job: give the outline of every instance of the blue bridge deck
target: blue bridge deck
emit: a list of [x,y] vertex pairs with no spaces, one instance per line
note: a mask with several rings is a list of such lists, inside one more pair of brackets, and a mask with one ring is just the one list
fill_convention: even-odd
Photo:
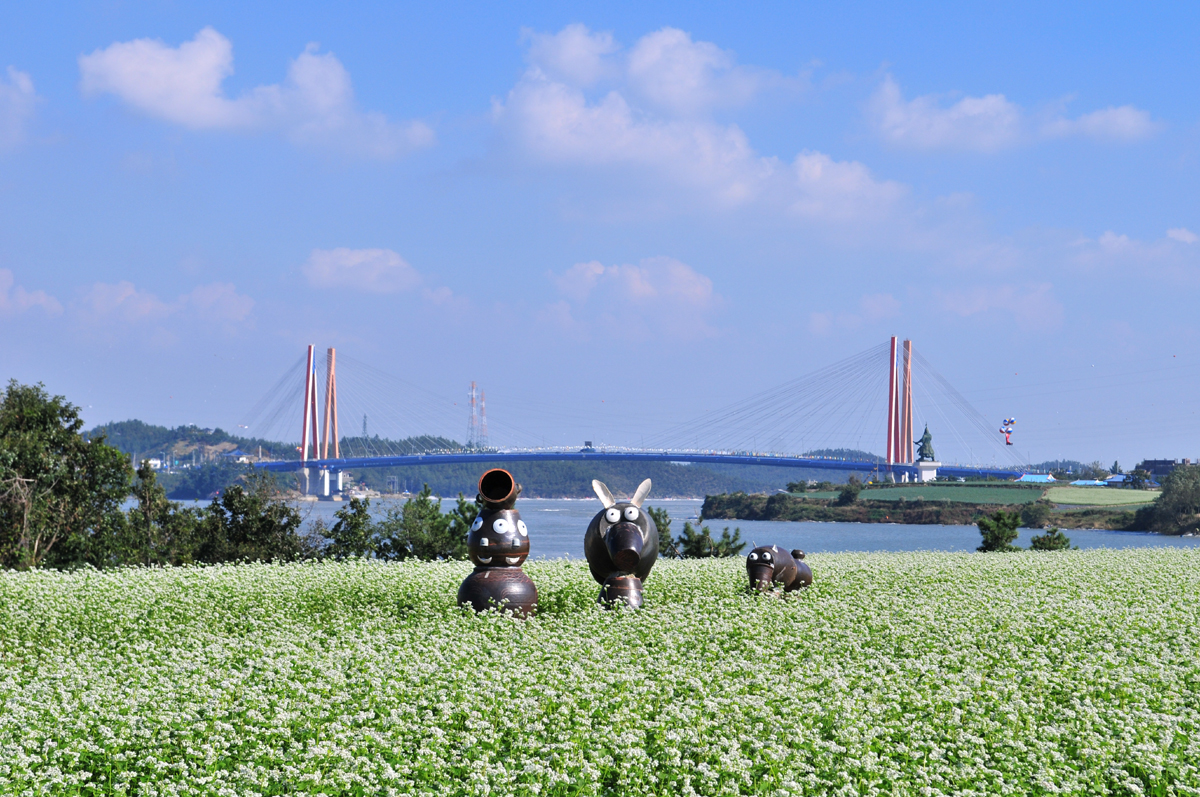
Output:
[[[677,451],[597,451],[511,451],[436,453],[390,456],[307,460],[302,464],[298,459],[260,463],[255,467],[274,472],[296,471],[302,467],[334,471],[368,468],[488,463],[613,461],[678,462],[693,464],[721,464],[754,465],[789,468],[835,470],[869,473],[917,474],[915,465],[888,465],[879,462],[758,454],[722,453],[704,453]],[[959,478],[985,478],[1014,479],[1022,475],[1019,471],[952,465],[938,467],[938,475]]]

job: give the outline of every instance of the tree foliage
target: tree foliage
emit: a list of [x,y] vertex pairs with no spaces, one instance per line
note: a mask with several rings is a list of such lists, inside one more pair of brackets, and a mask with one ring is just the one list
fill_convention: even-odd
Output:
[[0,565],[7,568],[27,568],[57,564],[64,558],[76,557],[93,535],[100,534],[121,523],[121,504],[128,494],[132,472],[126,457],[99,438],[88,442],[79,433],[83,425],[78,408],[59,396],[50,396],[42,385],[28,386],[10,381],[0,405]]
[[1150,481],[1151,474],[1147,471],[1143,469],[1136,469],[1126,475],[1125,483],[1129,489],[1141,490],[1146,488]]
[[647,507],[645,510],[654,522],[659,534],[659,557],[664,558],[681,558],[677,542],[674,538],[670,529],[671,525],[671,519],[667,510],[663,508]]
[[982,544],[976,549],[981,552],[1000,552],[1020,550],[1017,546],[1011,545],[1018,535],[1018,530],[1021,520],[1020,515],[1017,511],[1009,512],[998,510],[990,517],[981,517],[976,521],[982,536]]
[[1185,465],[1176,468],[1162,480],[1162,492],[1148,511],[1150,529],[1168,533],[1183,533],[1200,529],[1200,465]]
[[1020,509],[1021,521],[1026,528],[1044,528],[1049,521],[1053,510],[1053,504],[1045,499],[1039,499],[1034,502],[1025,505]]
[[328,532],[330,542],[324,553],[336,559],[362,557],[375,551],[376,547],[374,523],[370,514],[370,501],[367,497],[361,499],[352,497],[347,505],[338,510],[335,514],[336,521]]
[[258,561],[290,561],[300,558],[306,549],[298,533],[302,518],[295,508],[274,498],[274,481],[266,474],[257,474],[244,485],[234,485],[212,502],[199,525],[195,551],[196,560],[206,562]]
[[371,516],[369,499],[351,499],[350,503],[335,513],[336,522],[327,532],[330,541],[323,554],[337,559],[366,556],[397,561],[411,558],[425,560],[450,559],[465,559],[467,555],[467,536],[479,510],[476,505],[459,494],[456,506],[445,514],[426,484],[421,493],[409,499],[402,507],[389,509],[383,518],[376,520]]
[[[0,402],[0,566],[12,568],[144,565],[167,565],[244,560],[289,560],[309,553],[297,532],[301,519],[298,512],[278,498],[272,479],[262,473],[232,487],[205,509],[189,509],[169,500],[154,471],[145,465],[134,474],[125,454],[97,435],[83,436],[79,409],[60,396],[50,396],[42,385],[24,386],[12,381]],[[121,505],[131,498],[134,505],[124,512]]]
[[678,548],[682,558],[720,558],[737,556],[745,546],[740,537],[740,528],[735,528],[731,536],[729,528],[725,527],[720,538],[714,539],[708,526],[702,526],[698,529],[689,522],[685,522],[682,534],[678,541]]
[[836,503],[839,506],[847,506],[856,502],[862,489],[861,481],[856,476],[851,476],[849,480],[839,493]]
[[1069,538],[1057,527],[1052,527],[1044,535],[1036,535],[1031,538],[1030,550],[1046,551],[1065,550],[1071,547]]

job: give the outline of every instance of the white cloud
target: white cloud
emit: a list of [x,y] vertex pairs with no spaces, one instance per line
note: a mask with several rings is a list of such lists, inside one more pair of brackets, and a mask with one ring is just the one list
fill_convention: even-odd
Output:
[[7,81],[0,77],[0,150],[17,145],[24,140],[26,128],[34,114],[37,98],[30,75],[9,66],[7,70]]
[[[874,178],[862,163],[836,161],[825,153],[803,151],[792,164],[756,154],[741,128],[696,117],[696,110],[745,94],[749,89],[714,88],[711,72],[730,58],[710,44],[693,42],[682,32],[667,29],[641,39],[617,80],[619,86],[590,99],[581,86],[553,76],[535,63],[495,109],[494,118],[501,132],[531,160],[547,164],[613,172],[616,167],[668,194],[668,202],[705,202],[728,208],[759,201],[810,219],[848,219],[862,213],[881,214],[907,193],[903,186]],[[583,29],[571,32],[576,40],[587,31]]]
[[620,49],[609,32],[593,33],[585,26],[577,23],[567,26],[557,34],[545,34],[526,29],[521,32],[529,43],[527,59],[552,77],[577,86],[587,87],[616,74],[616,66],[606,57]]
[[868,103],[868,111],[880,135],[892,144],[921,149],[953,148],[989,152],[1013,145],[1021,138],[1023,125],[1021,109],[1001,94],[994,94],[981,97],[965,97],[949,107],[943,107],[939,97],[933,94],[905,101],[896,82],[889,74]]
[[689,34],[679,29],[668,27],[642,37],[634,46],[628,56],[628,80],[631,87],[652,105],[680,115],[698,114],[719,107],[743,104],[751,99],[763,86],[768,74],[738,66],[733,55],[709,42],[694,42]]
[[890,294],[877,293],[860,297],[857,312],[815,312],[810,314],[808,326],[810,332],[821,336],[826,335],[835,330],[855,330],[866,324],[898,317],[900,313],[901,303]]
[[580,337],[626,338],[638,340],[661,336],[676,338],[712,337],[717,332],[710,324],[710,317],[724,302],[714,291],[711,279],[682,262],[668,257],[645,258],[636,265],[629,264],[606,266],[596,261],[576,264],[561,274],[550,274],[550,278],[565,298],[544,308],[541,319]]
[[252,311],[255,303],[251,298],[238,293],[231,283],[214,283],[197,287],[173,301],[166,301],[152,293],[140,290],[128,280],[115,283],[95,283],[74,303],[72,309],[76,318],[88,327],[102,329],[110,335],[119,328],[146,326],[152,329],[152,341],[161,344],[175,343],[180,324],[187,324],[189,329],[217,329],[227,334],[253,326]]
[[1060,116],[1044,122],[1036,129],[1025,110],[1001,94],[962,98],[947,106],[942,95],[927,95],[905,100],[895,79],[888,74],[867,104],[868,117],[881,137],[894,145],[916,149],[952,149],[991,152],[1034,141],[1039,137],[1050,138],[1077,136],[1120,141],[1131,141],[1148,137],[1160,126],[1151,120],[1149,113],[1130,105],[1097,110],[1072,119]]
[[434,142],[433,132],[421,122],[393,123],[380,114],[358,111],[349,75],[335,55],[319,53],[311,43],[289,66],[287,80],[282,84],[257,87],[236,98],[227,97],[221,84],[233,73],[232,43],[211,27],[205,27],[193,39],[174,48],[159,40],[143,39],[116,43],[79,58],[82,92],[87,95],[112,94],[144,114],[193,129],[279,129],[296,143],[329,146],[374,157],[391,158]]
[[302,270],[311,286],[319,288],[344,288],[376,293],[389,293],[416,288],[421,282],[421,276],[403,257],[390,249],[359,249],[338,248],[329,250],[314,249]]
[[26,290],[23,286],[15,285],[15,278],[11,270],[5,269],[0,269],[0,316],[11,316],[23,313],[34,308],[38,308],[48,316],[57,316],[62,314],[63,309],[59,301],[42,290],[30,291]]
[[255,302],[249,297],[237,293],[234,285],[227,283],[213,283],[208,285],[199,286],[179,299],[182,308],[201,320],[226,324],[237,324],[249,321]]
[[1098,139],[1120,141],[1131,141],[1150,137],[1160,126],[1152,120],[1148,112],[1129,105],[1098,110],[1073,119],[1057,119],[1046,124],[1043,129],[1045,135],[1054,137],[1083,136]]
[[111,284],[95,283],[85,294],[79,304],[80,309],[87,320],[95,321],[114,320],[126,323],[136,323],[149,320],[160,320],[171,314],[172,307],[153,294],[138,290],[129,280]]
[[1053,286],[1047,282],[1019,287],[1009,285],[979,286],[957,289],[935,291],[935,295],[944,310],[964,318],[984,314],[1011,315],[1019,327],[1036,330],[1055,328],[1062,323],[1064,313],[1062,304],[1053,296]]
[[802,152],[792,165],[795,176],[796,195],[792,202],[792,208],[797,214],[805,217],[844,220],[885,215],[890,208],[907,195],[907,189],[897,182],[876,180],[866,166],[858,162],[836,161],[826,154],[815,152]]
[[1098,274],[1120,274],[1137,273],[1141,279],[1163,280],[1192,287],[1200,283],[1200,253],[1193,245],[1200,237],[1183,227],[1169,229],[1163,238],[1143,240],[1107,230],[1096,239],[1079,238],[1071,243],[1069,256],[1074,265],[1078,266],[1094,278]]

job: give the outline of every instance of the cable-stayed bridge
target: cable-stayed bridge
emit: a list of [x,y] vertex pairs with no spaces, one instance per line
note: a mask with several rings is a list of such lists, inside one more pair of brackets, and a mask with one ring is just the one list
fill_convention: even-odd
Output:
[[[322,364],[313,345],[239,425],[261,438],[295,440],[295,456],[256,464],[267,471],[299,472],[308,492],[327,495],[340,489],[342,472],[366,468],[446,464],[557,461],[628,461],[750,465],[859,472],[877,478],[907,481],[930,477],[934,468],[918,461],[915,439],[921,435],[915,420],[935,433],[940,457],[935,473],[946,476],[1014,478],[1026,470],[1023,458],[976,409],[907,342],[891,341],[695,418],[668,424],[650,434],[639,433],[639,444],[546,445],[539,435],[494,418],[489,429],[485,396],[472,381],[467,401],[457,402],[329,349]],[[570,406],[536,407],[537,415],[559,420],[581,417]],[[465,415],[467,443],[457,443],[453,427],[461,428]],[[354,431],[339,426],[339,419],[352,420]]]

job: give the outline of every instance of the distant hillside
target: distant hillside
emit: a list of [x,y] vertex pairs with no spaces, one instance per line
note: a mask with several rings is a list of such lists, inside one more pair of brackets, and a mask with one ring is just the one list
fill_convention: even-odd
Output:
[[817,449],[804,452],[804,456],[823,458],[840,459],[862,461],[877,462],[881,463],[885,461],[885,457],[865,451],[856,449],[838,448],[828,448],[824,449]]
[[398,489],[416,491],[427,483],[437,495],[452,496],[460,492],[469,497],[474,496],[480,474],[492,467],[502,467],[509,471],[523,487],[523,496],[551,498],[561,497],[586,498],[593,496],[591,481],[597,479],[605,483],[615,492],[630,495],[642,480],[650,477],[654,484],[652,495],[658,497],[694,497],[738,491],[747,492],[773,491],[786,484],[789,470],[775,468],[774,478],[766,479],[752,473],[743,478],[733,473],[718,472],[712,467],[657,462],[649,463],[604,461],[590,462],[533,462],[489,463],[362,469],[351,472],[352,478],[382,492],[390,489],[390,479],[394,478]]
[[[835,469],[810,470],[760,465],[691,465],[671,463],[600,462],[503,463],[523,486],[526,497],[591,497],[591,479],[601,479],[615,491],[630,494],[643,479],[651,478],[654,484],[653,495],[660,497],[696,497],[738,492],[773,492],[800,478],[844,483],[849,473]],[[174,465],[189,466],[158,476],[173,499],[200,499],[223,489],[243,475],[245,467],[226,463],[219,455],[237,449],[269,459],[297,459],[296,444],[235,435],[218,428],[207,429],[189,425],[171,428],[131,420],[102,424],[85,433],[90,439],[104,435],[109,444],[137,458],[168,458]],[[349,480],[387,493],[394,483],[397,489],[419,490],[427,482],[437,495],[474,495],[479,475],[494,464],[470,464],[361,469],[346,473]],[[398,441],[360,436],[341,439],[341,454],[348,457],[462,450],[463,446],[454,440],[435,436],[417,436]],[[824,449],[806,453],[813,456],[862,460],[879,460],[872,453],[850,449]],[[291,486],[291,474],[279,474],[280,486]]]
[[189,463],[194,452],[201,458],[207,453],[216,453],[237,448],[256,454],[261,446],[263,456],[268,458],[287,459],[296,457],[295,445],[230,434],[219,428],[209,429],[189,425],[172,428],[148,424],[137,419],[103,424],[85,432],[84,436],[90,440],[104,435],[107,443],[128,454],[146,458],[159,457],[169,453],[182,464],[185,458]]
[[[180,464],[190,463],[193,453],[198,451],[201,459],[238,448],[256,456],[261,448],[262,457],[269,459],[298,459],[297,442],[286,443],[231,434],[219,428],[209,429],[189,425],[172,428],[148,424],[137,419],[100,425],[84,433],[88,439],[104,435],[109,444],[128,454],[143,457],[161,457],[169,451]],[[343,437],[340,444],[341,455],[348,457],[418,453],[431,451],[462,450],[462,445],[447,438],[425,435],[396,441],[377,437]]]

